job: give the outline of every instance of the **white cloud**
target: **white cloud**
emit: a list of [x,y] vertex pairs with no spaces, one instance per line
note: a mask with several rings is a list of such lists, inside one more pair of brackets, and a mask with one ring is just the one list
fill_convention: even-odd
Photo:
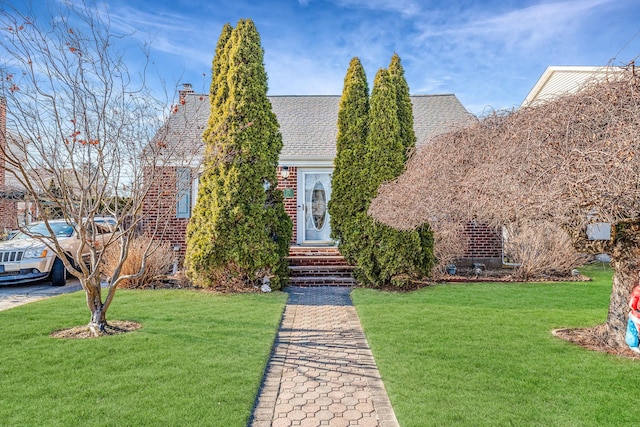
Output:
[[312,60],[286,55],[272,55],[266,62],[265,66],[268,74],[269,95],[339,95],[342,91],[342,84],[346,70],[339,70],[316,62]]
[[333,2],[343,7],[358,8],[362,8],[370,10],[377,10],[390,11],[398,13],[405,17],[409,17],[419,15],[422,9],[419,1],[415,0],[333,0]]
[[[219,31],[223,24],[210,26],[205,30],[187,16],[177,13],[170,13],[165,10],[146,11],[118,3],[117,7],[112,4],[103,7],[109,11],[112,28],[125,34],[129,34],[140,44],[149,45],[152,51],[171,54],[185,58],[185,62],[204,64],[210,64],[218,34],[214,34],[214,27]],[[205,48],[210,45],[210,49]],[[210,52],[207,56],[206,52]]]
[[482,41],[489,41],[511,47],[515,46],[533,48],[538,46],[546,41],[554,39],[559,34],[575,29],[586,14],[594,11],[597,7],[615,2],[615,0],[569,0],[557,2],[543,3],[511,11],[493,16],[486,16],[484,12],[469,11],[464,22],[440,28],[424,27],[421,39],[443,36],[457,37]]
[[443,89],[451,82],[452,78],[448,75],[444,75],[439,78],[427,77],[417,82],[419,86],[410,88],[413,94],[427,94],[442,93]]

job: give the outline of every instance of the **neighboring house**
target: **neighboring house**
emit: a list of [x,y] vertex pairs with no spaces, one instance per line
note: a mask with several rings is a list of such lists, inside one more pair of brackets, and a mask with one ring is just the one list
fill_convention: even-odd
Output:
[[[331,179],[336,151],[337,123],[340,96],[268,96],[280,126],[283,142],[278,169],[278,186],[283,190],[285,209],[293,221],[293,232],[292,245],[333,245],[330,235],[331,228],[327,205],[331,197]],[[154,200],[143,208],[150,218],[155,218],[163,212],[172,212],[162,237],[170,243],[180,256],[184,256],[186,227],[197,195],[198,177],[201,171],[203,145],[202,134],[207,125],[210,108],[208,95],[194,93],[188,84],[180,93],[180,102],[157,135],[157,141],[161,141],[176,160],[163,168],[161,178],[157,178],[149,200]],[[475,119],[453,94],[410,96],[413,105],[414,125],[418,148],[435,136],[471,122]],[[467,232],[474,236],[467,255],[481,263],[488,258],[501,259],[501,240],[483,227],[470,227]]]
[[[38,214],[36,204],[29,197],[26,189],[10,168],[8,168],[5,153],[24,165],[29,166],[26,159],[27,153],[31,149],[30,141],[23,139],[20,134],[7,128],[7,107],[6,100],[0,97],[0,144],[2,148],[0,152],[0,235],[8,231],[15,230],[20,225],[27,224],[36,219]],[[33,170],[33,174],[39,176],[46,176],[49,172]]]
[[589,83],[596,81],[601,81],[614,76],[622,69],[618,67],[573,66],[549,66],[544,72],[529,93],[520,107],[532,106],[558,97],[570,93],[575,93]]

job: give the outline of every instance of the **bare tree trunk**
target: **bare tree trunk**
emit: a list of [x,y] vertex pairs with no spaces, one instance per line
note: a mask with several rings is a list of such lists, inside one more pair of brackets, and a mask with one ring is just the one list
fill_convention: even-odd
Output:
[[608,345],[618,348],[626,348],[625,335],[629,309],[628,305],[630,296],[633,289],[638,283],[638,277],[640,270],[640,237],[637,232],[640,227],[640,223],[624,224],[624,231],[618,231],[613,248],[611,264],[614,270],[613,283],[605,331]]
[[107,323],[105,318],[106,314],[102,308],[100,308],[92,312],[92,317],[90,322],[88,326],[90,330],[94,336],[99,336],[104,334],[106,330]]
[[103,304],[101,296],[101,289],[99,280],[97,284],[93,283],[82,284],[84,285],[88,307],[91,313],[91,318],[88,326],[91,332],[95,336],[99,336],[104,335],[107,324],[106,319],[106,311],[107,307]]

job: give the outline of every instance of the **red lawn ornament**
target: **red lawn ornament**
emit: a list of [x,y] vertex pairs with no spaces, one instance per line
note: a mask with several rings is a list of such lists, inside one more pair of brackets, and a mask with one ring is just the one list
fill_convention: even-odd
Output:
[[640,284],[634,287],[631,294],[629,302],[629,307],[630,309],[625,340],[631,350],[640,353],[640,338],[639,334],[640,328]]

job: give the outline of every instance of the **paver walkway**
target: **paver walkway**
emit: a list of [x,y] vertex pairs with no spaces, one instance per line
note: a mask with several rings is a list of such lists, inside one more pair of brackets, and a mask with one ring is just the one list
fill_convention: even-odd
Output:
[[252,418],[248,425],[253,427],[312,426],[363,426],[398,427],[397,421],[350,297],[351,288],[339,287],[288,287],[289,296],[282,322]]

